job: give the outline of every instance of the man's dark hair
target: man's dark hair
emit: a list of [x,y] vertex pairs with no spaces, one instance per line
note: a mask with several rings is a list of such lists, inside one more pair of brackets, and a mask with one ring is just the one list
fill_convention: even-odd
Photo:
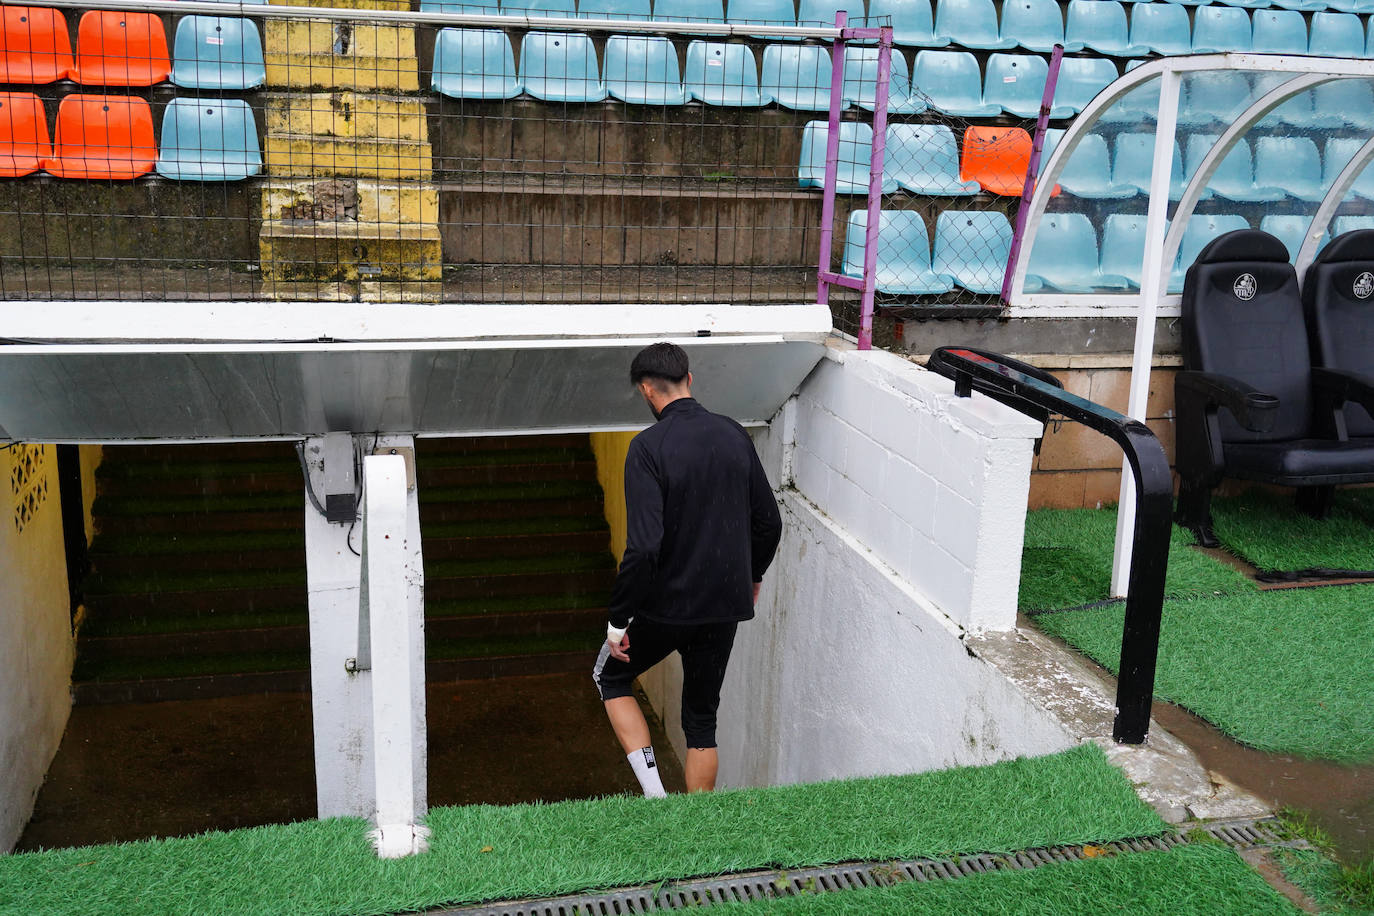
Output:
[[631,364],[630,375],[632,384],[637,385],[643,380],[647,379],[657,383],[665,382],[677,384],[685,380],[689,370],[688,356],[684,349],[669,342],[659,342],[646,347],[637,354]]

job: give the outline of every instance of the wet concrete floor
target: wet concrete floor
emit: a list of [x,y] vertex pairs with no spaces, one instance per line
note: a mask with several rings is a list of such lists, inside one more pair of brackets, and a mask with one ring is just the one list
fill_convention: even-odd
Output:
[[[271,694],[217,699],[75,708],[17,851],[175,836],[315,818],[316,814],[310,699],[309,694]],[[427,693],[430,804],[511,803],[585,798],[640,791],[606,719],[588,674],[574,673],[430,684]],[[650,720],[664,782],[671,792],[685,789],[681,769],[658,723]]]

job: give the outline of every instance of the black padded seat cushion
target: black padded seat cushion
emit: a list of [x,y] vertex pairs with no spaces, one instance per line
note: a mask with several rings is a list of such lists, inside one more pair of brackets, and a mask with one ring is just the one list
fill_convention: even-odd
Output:
[[[1340,235],[1322,250],[1307,272],[1303,295],[1312,342],[1314,364],[1366,376],[1374,376],[1374,230],[1357,230]],[[1374,419],[1360,404],[1349,404],[1344,408],[1349,437],[1374,437]]]
[[[1291,485],[1356,483],[1374,481],[1374,439],[1360,439],[1343,442],[1315,439],[1306,439],[1285,442],[1263,443],[1228,443],[1226,447],[1227,470],[1237,476]],[[1352,466],[1364,471],[1351,472]]]

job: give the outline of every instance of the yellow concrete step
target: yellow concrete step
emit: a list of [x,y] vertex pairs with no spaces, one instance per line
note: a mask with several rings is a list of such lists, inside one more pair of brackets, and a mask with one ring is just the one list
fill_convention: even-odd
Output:
[[442,246],[437,226],[369,223],[351,221],[269,220],[263,222],[259,241],[261,270],[264,281],[301,281],[326,282],[420,280],[437,281],[442,277]]
[[328,137],[425,141],[429,140],[424,101],[409,97],[362,93],[343,90],[329,93],[289,93],[268,95],[264,101],[267,134],[319,135]]
[[382,178],[396,181],[425,180],[432,176],[432,151],[429,142],[324,137],[313,135],[269,134],[264,145],[264,158],[268,175],[283,177],[322,177],[337,176]]
[[416,91],[419,87],[414,28],[366,23],[268,20],[265,25],[264,39],[267,86],[274,87]]
[[402,183],[367,180],[331,179],[325,180],[268,181],[262,192],[262,215],[265,220],[305,220],[355,219],[361,223],[394,224],[433,224],[438,222],[438,191],[436,186],[420,182]]
[[336,302],[439,302],[442,297],[442,285],[441,281],[415,280],[393,280],[389,281],[359,280],[344,282],[327,282],[280,280],[265,280],[260,286],[260,295],[280,301]]

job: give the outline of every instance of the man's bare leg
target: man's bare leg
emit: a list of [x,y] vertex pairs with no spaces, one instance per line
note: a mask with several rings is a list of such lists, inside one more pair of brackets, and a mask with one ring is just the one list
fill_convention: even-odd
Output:
[[606,700],[604,704],[612,727],[624,750],[627,755],[651,745],[650,731],[646,720],[634,696],[626,696]]
[[718,767],[718,756],[716,748],[688,748],[684,768],[686,785],[688,793],[713,791],[715,787]]

